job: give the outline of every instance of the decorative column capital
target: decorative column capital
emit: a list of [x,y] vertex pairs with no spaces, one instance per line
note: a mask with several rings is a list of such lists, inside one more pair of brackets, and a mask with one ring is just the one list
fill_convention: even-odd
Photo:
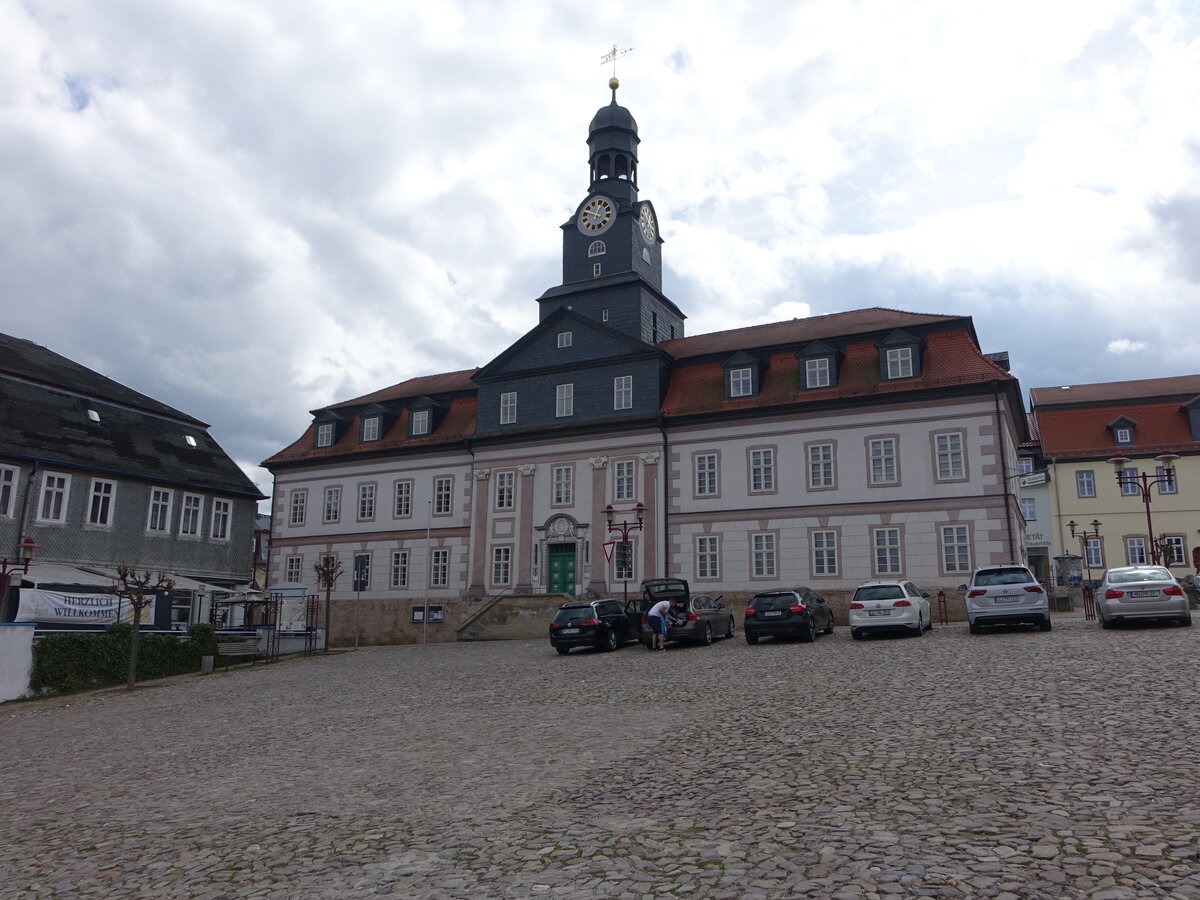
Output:
[[644,465],[654,465],[658,463],[661,455],[661,451],[651,451],[638,454]]
[[609,457],[605,456],[598,456],[596,457],[591,457],[589,461],[593,469],[597,470],[605,468],[609,461]]
[[536,469],[536,464],[525,464],[518,466],[518,470],[522,476],[529,476],[533,475]]
[[490,477],[491,469],[487,468],[475,470],[474,476],[476,480],[488,480]]

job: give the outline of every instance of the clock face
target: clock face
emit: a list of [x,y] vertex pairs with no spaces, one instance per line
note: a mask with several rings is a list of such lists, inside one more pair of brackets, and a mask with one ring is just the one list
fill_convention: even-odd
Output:
[[599,233],[605,230],[612,224],[615,214],[615,210],[611,202],[603,196],[595,196],[585,204],[580,214],[578,224],[580,230],[586,233]]
[[643,204],[640,210],[639,217],[639,227],[644,238],[649,244],[654,242],[656,235],[656,227],[655,218],[649,204]]

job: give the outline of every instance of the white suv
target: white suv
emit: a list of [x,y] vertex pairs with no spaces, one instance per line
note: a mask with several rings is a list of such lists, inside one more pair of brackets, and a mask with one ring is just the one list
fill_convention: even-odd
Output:
[[979,634],[983,626],[1007,624],[1037,624],[1042,631],[1051,631],[1049,599],[1044,589],[1027,567],[1015,564],[1005,564],[975,569],[970,585],[961,585],[960,589],[965,591],[965,601],[971,634]]

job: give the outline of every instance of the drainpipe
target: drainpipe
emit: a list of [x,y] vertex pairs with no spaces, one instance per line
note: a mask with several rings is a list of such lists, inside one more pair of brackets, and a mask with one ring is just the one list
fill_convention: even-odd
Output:
[[665,428],[666,416],[660,413],[657,418],[662,440],[662,453],[659,471],[662,495],[661,502],[662,532],[661,539],[663,559],[662,575],[671,576],[668,518],[669,475],[668,466],[668,440]]
[[1009,560],[1014,563],[1018,562],[1015,556],[1015,543],[1013,531],[1013,520],[1010,500],[1009,477],[1005,444],[1005,430],[1002,418],[999,396],[1000,396],[999,382],[992,382],[996,420],[998,431],[1002,480],[1002,485],[1009,553]]

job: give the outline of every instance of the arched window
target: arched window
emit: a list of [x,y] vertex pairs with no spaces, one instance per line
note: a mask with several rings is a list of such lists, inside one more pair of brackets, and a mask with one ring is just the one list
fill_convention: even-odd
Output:
[[597,180],[608,179],[611,175],[611,163],[610,158],[606,155],[601,155],[597,160],[596,170]]
[[604,242],[600,240],[596,240],[589,245],[588,252],[589,257],[601,256],[606,254],[606,246]]
[[629,158],[623,155],[618,155],[616,158],[616,178],[624,180],[629,180]]

